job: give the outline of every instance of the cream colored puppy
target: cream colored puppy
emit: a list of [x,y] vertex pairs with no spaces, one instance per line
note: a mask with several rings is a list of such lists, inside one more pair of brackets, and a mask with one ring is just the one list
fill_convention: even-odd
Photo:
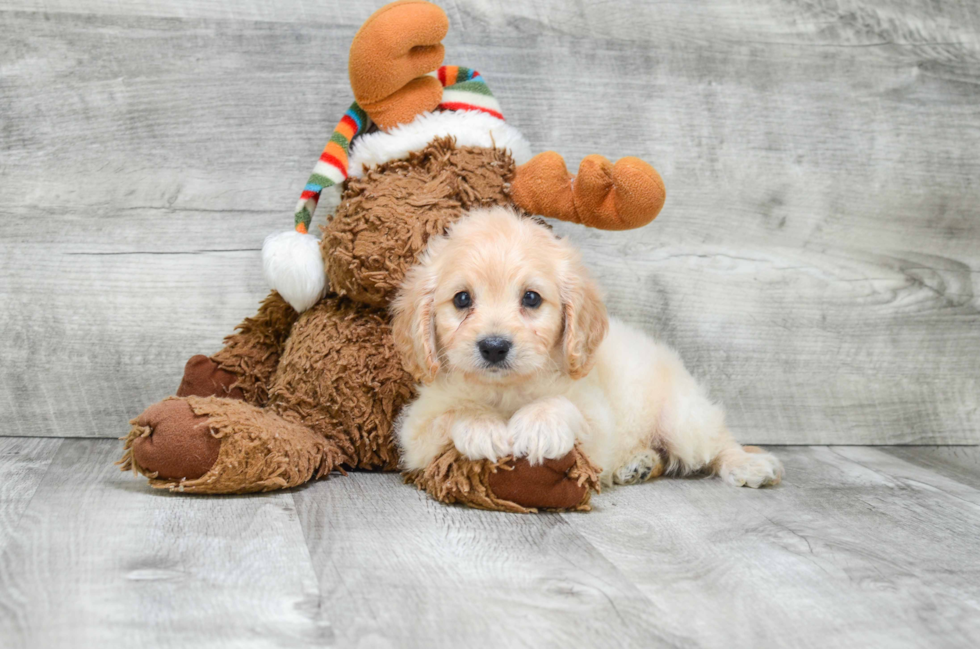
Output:
[[664,473],[679,475],[711,470],[733,485],[756,487],[780,482],[783,467],[773,455],[739,445],[725,425],[723,411],[710,401],[673,350],[634,328],[607,317],[605,307],[577,252],[543,225],[500,207],[465,215],[444,237],[433,238],[422,261],[410,271],[394,304],[393,335],[409,369],[423,381],[418,398],[406,408],[395,427],[405,470],[424,469],[450,443],[468,458],[495,460],[504,456],[527,457],[532,464],[566,455],[576,443],[601,470],[604,483],[633,484]]

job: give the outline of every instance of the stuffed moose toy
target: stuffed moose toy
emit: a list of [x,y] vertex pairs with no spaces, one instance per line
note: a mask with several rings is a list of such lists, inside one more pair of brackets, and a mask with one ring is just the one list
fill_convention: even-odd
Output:
[[[531,157],[529,142],[507,121],[478,71],[442,64],[449,19],[439,7],[421,0],[405,0],[382,7],[359,29],[350,48],[349,75],[355,102],[344,114],[309,178],[295,215],[295,230],[268,237],[262,251],[265,276],[273,289],[254,316],[244,320],[215,355],[191,357],[175,396],[154,404],[132,421],[120,466],[146,476],[152,486],[184,492],[215,494],[258,492],[297,486],[337,470],[398,470],[399,460],[392,427],[401,408],[414,396],[415,380],[395,350],[387,308],[406,273],[428,242],[471,208],[510,205],[526,215],[551,217],[611,231],[642,227],[656,216],[664,203],[664,186],[656,170],[637,158],[624,158],[613,164],[597,154],[586,157],[573,178],[559,155],[551,151]],[[440,501],[521,513],[538,509],[587,509],[591,492],[598,489],[597,468],[576,448],[564,458],[532,466],[524,459],[470,460],[450,446],[426,469],[405,477]],[[316,204],[329,202],[333,212],[319,240],[308,232]]]

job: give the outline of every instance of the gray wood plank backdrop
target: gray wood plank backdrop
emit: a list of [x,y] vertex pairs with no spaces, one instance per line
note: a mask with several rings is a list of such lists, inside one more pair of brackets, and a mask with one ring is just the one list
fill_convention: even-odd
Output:
[[[529,3],[482,0],[444,4],[451,19],[447,61],[481,69],[509,117],[539,150],[556,149],[574,166],[587,153],[642,156],[662,171],[669,199],[659,220],[639,233],[601,233],[560,225],[581,247],[606,287],[610,309],[672,342],[729,411],[731,424],[744,439],[764,443],[980,443],[980,317],[974,285],[980,275],[980,7],[974,0],[742,0],[738,2],[548,1]],[[186,356],[216,350],[222,338],[265,294],[257,253],[265,234],[289,226],[291,207],[330,130],[351,99],[345,72],[347,46],[358,26],[379,4],[309,0],[232,2],[69,0],[0,0],[0,435],[119,436],[127,419],[175,388]]]

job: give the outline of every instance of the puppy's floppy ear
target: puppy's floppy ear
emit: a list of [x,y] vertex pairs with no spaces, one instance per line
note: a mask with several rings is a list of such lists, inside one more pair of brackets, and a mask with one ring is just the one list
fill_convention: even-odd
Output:
[[422,263],[410,269],[392,305],[393,318],[392,323],[393,340],[397,351],[402,357],[403,366],[415,379],[425,383],[431,382],[439,368],[439,364],[436,348],[433,301],[437,282],[435,273],[424,259]]
[[564,329],[562,342],[567,372],[572,379],[580,379],[590,371],[595,361],[595,353],[608,331],[608,315],[598,287],[578,260],[575,260],[561,278],[561,287],[564,321]]

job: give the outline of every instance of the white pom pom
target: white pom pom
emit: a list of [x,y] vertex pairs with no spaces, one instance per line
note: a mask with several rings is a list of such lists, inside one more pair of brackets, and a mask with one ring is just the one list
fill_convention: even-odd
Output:
[[263,271],[267,282],[274,289],[298,312],[302,312],[314,305],[323,295],[325,287],[325,271],[318,240],[315,236],[294,231],[272,234],[266,238],[262,250]]

